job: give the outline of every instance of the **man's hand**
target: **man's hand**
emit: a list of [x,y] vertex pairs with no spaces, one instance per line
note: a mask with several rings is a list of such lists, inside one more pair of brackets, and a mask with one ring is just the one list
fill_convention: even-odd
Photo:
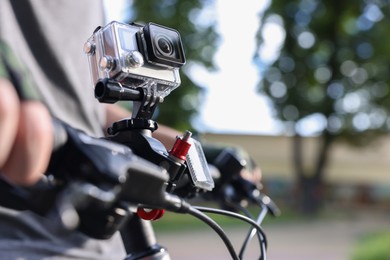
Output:
[[19,101],[15,89],[9,81],[0,78],[0,173],[2,177],[15,184],[22,185],[32,185],[40,179],[48,166],[52,150],[53,134],[51,119],[49,112],[43,104],[37,101]]
[[244,179],[252,183],[259,189],[261,189],[262,185],[261,186],[262,174],[260,167],[258,166],[251,160],[251,166],[249,167],[244,167],[240,172],[240,176]]

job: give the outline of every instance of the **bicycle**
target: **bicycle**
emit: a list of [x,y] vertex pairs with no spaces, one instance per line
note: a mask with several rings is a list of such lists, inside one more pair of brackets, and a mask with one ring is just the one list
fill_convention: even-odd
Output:
[[[219,178],[210,174],[207,161],[200,143],[191,137],[191,132],[186,132],[182,137],[178,137],[174,146],[169,152],[158,140],[151,137],[152,132],[159,126],[151,118],[155,109],[171,91],[180,85],[179,68],[186,62],[178,32],[172,29],[151,23],[144,26],[134,24],[129,25],[112,22],[102,28],[98,27],[85,45],[85,50],[88,54],[95,95],[100,102],[109,103],[125,100],[133,102],[133,117],[114,123],[108,130],[108,138],[93,138],[59,121],[54,122],[57,140],[47,175],[40,183],[32,188],[17,187],[0,179],[0,190],[4,193],[0,197],[0,204],[17,209],[29,209],[43,215],[58,214],[62,224],[69,229],[77,229],[94,238],[105,239],[120,230],[128,256],[124,259],[169,259],[169,252],[158,244],[150,221],[159,219],[166,210],[182,214],[188,214],[201,220],[216,232],[222,240],[233,259],[242,259],[249,241],[256,235],[259,241],[260,259],[266,259],[267,236],[260,225],[267,213],[278,215],[279,210],[270,198],[260,193],[259,188],[239,176],[238,172],[244,167],[241,160],[229,149],[222,151],[213,163],[221,174]],[[220,226],[205,213],[220,214],[246,221],[251,227],[238,255],[228,237]],[[204,195],[206,199],[217,200],[230,210],[215,209],[190,205],[186,198]],[[261,210],[256,219],[238,202],[245,199],[260,206]],[[241,210],[245,215],[238,214]]]

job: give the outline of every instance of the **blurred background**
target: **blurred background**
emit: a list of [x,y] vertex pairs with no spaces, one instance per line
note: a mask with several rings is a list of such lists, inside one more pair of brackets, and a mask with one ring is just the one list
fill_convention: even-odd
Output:
[[[160,105],[156,118],[158,122],[183,130],[189,129],[208,142],[240,146],[247,150],[263,171],[263,192],[270,196],[282,210],[282,216],[277,219],[267,219],[263,226],[269,236],[269,259],[390,259],[390,227],[389,223],[390,203],[390,135],[390,85],[390,46],[386,40],[390,33],[390,2],[383,0],[350,0],[338,1],[298,0],[288,1],[274,0],[252,1],[192,0],[146,0],[140,1],[106,0],[108,20],[147,22],[154,22],[176,29],[181,33],[187,60],[182,70],[182,84]],[[180,222],[186,232],[179,234],[168,231],[175,229],[168,224],[170,215],[156,226],[162,230],[161,244],[167,245],[173,256],[189,258],[191,251],[185,250],[185,233],[191,241],[197,234],[189,232],[191,220]],[[197,240],[205,246],[212,244],[201,233]],[[212,255],[212,250],[218,251],[214,245],[206,252],[205,257]],[[239,232],[229,224],[233,237]],[[198,250],[193,259],[202,258]],[[219,242],[215,235],[211,241]]]

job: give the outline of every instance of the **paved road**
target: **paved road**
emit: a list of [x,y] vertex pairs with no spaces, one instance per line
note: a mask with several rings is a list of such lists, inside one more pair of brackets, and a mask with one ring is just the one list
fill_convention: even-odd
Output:
[[[348,260],[352,250],[359,237],[368,232],[382,230],[388,230],[390,233],[390,217],[383,214],[372,216],[367,213],[362,215],[354,216],[348,219],[328,220],[299,221],[294,223],[265,226],[263,227],[267,233],[268,247],[267,259],[272,260]],[[179,232],[158,234],[159,242],[168,248],[174,260],[178,259],[193,260],[206,259],[219,260],[231,258],[218,236],[210,230],[200,230],[196,231]],[[239,248],[247,231],[235,228],[227,231],[234,245]],[[258,254],[257,241],[253,240],[245,255],[244,259],[258,259]]]

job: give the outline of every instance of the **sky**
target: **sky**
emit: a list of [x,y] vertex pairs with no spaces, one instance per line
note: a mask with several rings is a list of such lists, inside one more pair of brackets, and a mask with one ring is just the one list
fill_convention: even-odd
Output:
[[[272,110],[267,102],[266,98],[257,93],[256,88],[260,79],[259,73],[252,60],[255,50],[255,34],[259,25],[259,13],[267,1],[230,1],[216,0],[213,16],[216,20],[217,26],[222,40],[215,57],[219,70],[212,73],[200,68],[192,70],[193,79],[205,87],[205,94],[203,98],[199,116],[195,120],[195,126],[199,132],[245,134],[260,134],[269,135],[278,134],[280,127],[272,117]],[[108,20],[115,20],[120,21],[124,19],[123,0],[111,0],[107,7]],[[268,55],[274,50],[267,50]]]

